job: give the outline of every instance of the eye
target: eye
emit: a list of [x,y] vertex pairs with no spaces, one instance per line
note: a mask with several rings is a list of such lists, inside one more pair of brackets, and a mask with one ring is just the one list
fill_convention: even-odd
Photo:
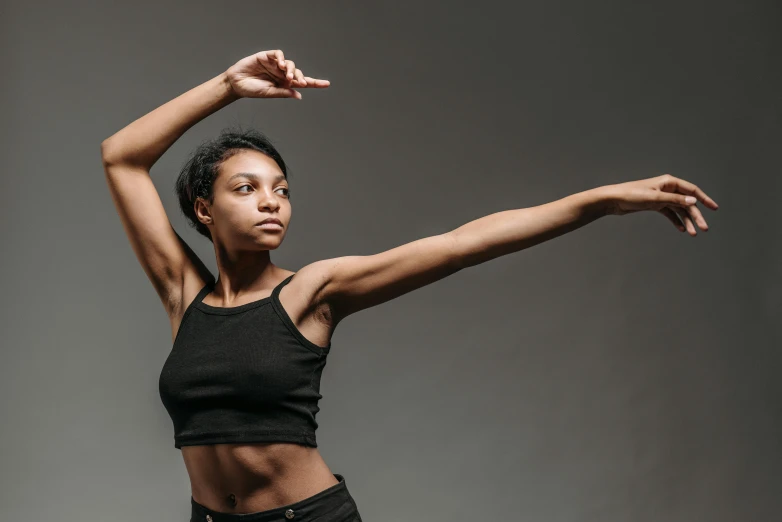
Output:
[[237,188],[236,191],[240,191],[241,188],[247,187],[252,188],[251,185],[246,184],[244,185],[243,185]]
[[283,190],[285,191],[285,195],[286,197],[290,197],[290,192],[288,188],[284,187],[279,187],[281,188],[277,190]]

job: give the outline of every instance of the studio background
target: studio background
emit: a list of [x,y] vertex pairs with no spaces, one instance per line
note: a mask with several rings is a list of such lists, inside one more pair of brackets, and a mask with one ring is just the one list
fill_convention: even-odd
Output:
[[171,347],[170,324],[157,295],[135,257],[112,202],[101,166],[100,142],[126,125],[255,52],[280,48],[307,75],[332,81],[328,90],[302,89],[303,99],[242,99],[195,125],[157,161],[150,172],[174,227],[217,276],[213,246],[187,225],[174,197],[174,180],[189,152],[227,126],[255,127],[268,135],[290,166],[293,218],[286,239],[271,261],[292,271],[319,259],[380,252],[499,211],[538,205],[598,186],[670,173],[699,185],[721,205],[716,213],[699,204],[711,228],[692,239],[656,212],[607,217],[546,243],[484,263],[346,319],[337,328],[322,379],[318,447],[332,471],[343,474],[365,520],[378,522],[498,520],[593,521],[774,521],[782,508],[782,453],[780,175],[782,84],[779,4],[758,1],[436,2],[14,2],[2,4],[2,273],[2,312],[0,520],[188,520],[190,485],[169,419],[158,395],[158,375]]

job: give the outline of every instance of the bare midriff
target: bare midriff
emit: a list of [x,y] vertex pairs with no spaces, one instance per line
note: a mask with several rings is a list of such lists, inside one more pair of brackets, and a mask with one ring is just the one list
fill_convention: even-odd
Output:
[[316,448],[292,443],[245,443],[241,444],[221,444],[180,447],[190,479],[193,500],[214,511],[236,514],[243,514],[264,511],[300,501],[339,483]]

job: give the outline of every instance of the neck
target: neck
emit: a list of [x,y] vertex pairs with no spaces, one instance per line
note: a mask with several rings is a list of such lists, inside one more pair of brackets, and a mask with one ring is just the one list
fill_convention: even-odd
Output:
[[271,262],[269,250],[237,251],[228,251],[215,245],[215,250],[218,273],[218,277],[215,283],[215,294],[222,297],[227,301],[231,301],[242,295],[273,287],[278,283],[281,276],[282,270]]

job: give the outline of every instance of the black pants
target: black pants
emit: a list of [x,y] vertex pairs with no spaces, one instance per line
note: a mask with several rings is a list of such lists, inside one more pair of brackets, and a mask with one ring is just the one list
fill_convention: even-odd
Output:
[[317,522],[362,522],[356,503],[349,492],[343,475],[334,473],[338,483],[312,496],[294,503],[263,511],[241,514],[227,513],[214,511],[198,503],[191,497],[191,515],[190,522],[307,522],[317,520]]

